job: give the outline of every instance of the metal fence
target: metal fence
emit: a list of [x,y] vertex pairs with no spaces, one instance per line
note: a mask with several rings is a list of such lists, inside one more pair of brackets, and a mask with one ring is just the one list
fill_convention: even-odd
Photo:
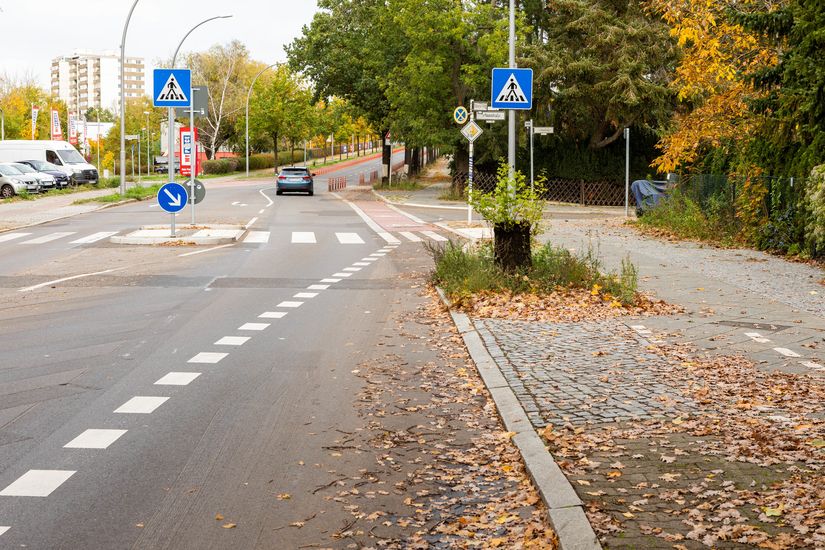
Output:
[[[625,206],[625,187],[623,183],[610,180],[600,180],[590,181],[559,178],[545,180],[542,198],[549,201],[579,204],[585,206]],[[485,173],[475,173],[474,178],[474,189],[483,192],[492,192],[495,188],[497,179],[495,174]],[[467,173],[457,173],[453,179],[453,185],[463,189],[467,184]],[[636,204],[631,194],[629,198],[631,207]]]

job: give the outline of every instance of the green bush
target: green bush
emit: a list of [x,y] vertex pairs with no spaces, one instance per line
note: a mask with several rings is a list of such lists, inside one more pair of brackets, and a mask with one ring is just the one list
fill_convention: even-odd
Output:
[[481,246],[475,250],[468,250],[455,243],[451,242],[445,245],[428,244],[427,248],[435,261],[435,267],[431,277],[433,282],[442,287],[451,298],[458,301],[481,292],[548,293],[560,288],[600,289],[626,305],[635,304],[637,296],[638,273],[635,265],[628,259],[623,260],[620,273],[604,273],[596,252],[590,247],[586,253],[576,255],[564,248],[546,244],[534,253],[532,266],[516,272],[507,272],[498,267],[493,257],[492,249],[489,244]]
[[224,159],[219,160],[208,160],[203,163],[203,172],[206,174],[227,174],[231,172],[230,168],[231,164]]
[[812,256],[825,256],[825,165],[820,165],[813,169],[807,183],[805,197],[805,208],[808,214],[805,226],[805,234],[806,242]]

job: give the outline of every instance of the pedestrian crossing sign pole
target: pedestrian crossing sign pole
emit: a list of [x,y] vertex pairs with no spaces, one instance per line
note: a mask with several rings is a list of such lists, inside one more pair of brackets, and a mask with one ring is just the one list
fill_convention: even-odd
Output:
[[[174,111],[175,107],[191,107],[192,101],[191,71],[187,69],[171,69],[155,69],[153,73],[153,103],[155,107],[168,107],[168,137],[167,168],[168,182],[175,183],[175,133],[174,122],[175,118]],[[175,237],[175,214],[171,214],[171,235]]]

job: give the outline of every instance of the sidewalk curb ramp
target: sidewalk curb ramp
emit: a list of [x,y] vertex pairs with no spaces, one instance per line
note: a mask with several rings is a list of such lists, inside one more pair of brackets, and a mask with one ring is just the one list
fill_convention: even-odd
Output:
[[525,412],[484,343],[469,317],[465,314],[453,310],[449,301],[441,288],[436,288],[440,298],[447,308],[458,331],[462,338],[475,365],[495,403],[499,415],[508,431],[516,434],[512,439],[520,451],[527,470],[548,509],[549,520],[558,537],[561,550],[602,550],[601,545],[584,512],[583,503],[531,424]]

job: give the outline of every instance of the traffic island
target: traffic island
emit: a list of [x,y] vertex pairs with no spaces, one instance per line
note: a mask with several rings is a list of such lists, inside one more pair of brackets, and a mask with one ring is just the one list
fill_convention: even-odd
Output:
[[127,234],[110,237],[110,242],[114,244],[127,245],[146,245],[209,246],[231,244],[240,240],[245,234],[247,230],[244,226],[219,224],[199,224],[195,225],[182,225],[176,226],[174,238],[172,234],[170,225],[156,225],[142,226],[137,230]]

